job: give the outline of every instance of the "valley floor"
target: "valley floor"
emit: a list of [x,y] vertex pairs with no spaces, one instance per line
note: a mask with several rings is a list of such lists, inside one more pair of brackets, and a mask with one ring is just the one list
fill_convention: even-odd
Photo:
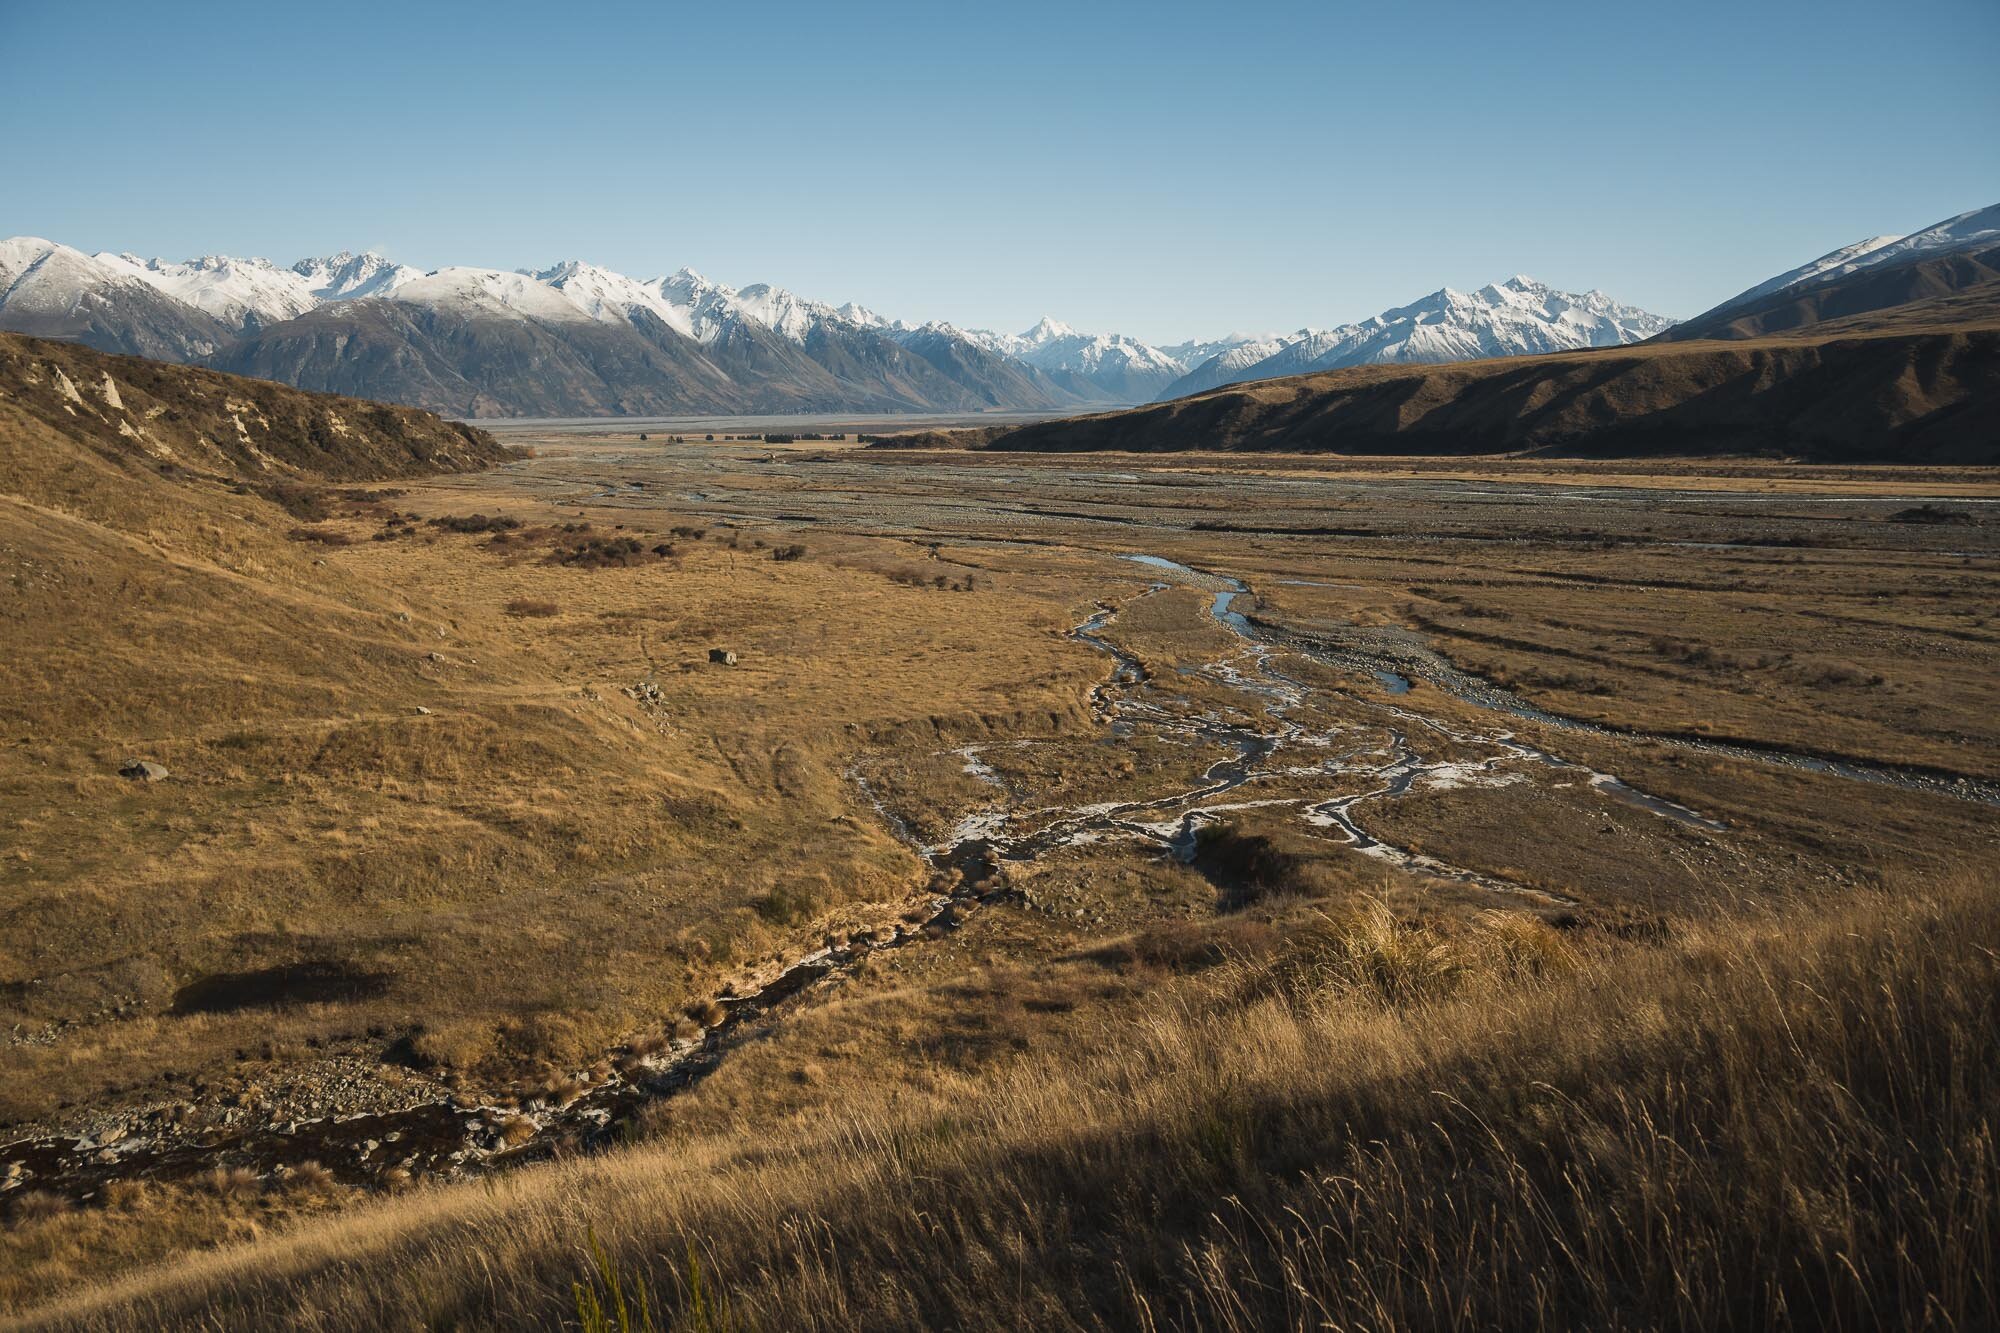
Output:
[[[283,574],[286,604],[344,666],[338,687],[239,624],[210,631],[236,687],[204,695],[201,647],[140,627],[172,689],[82,713],[54,682],[29,690],[0,781],[15,832],[0,905],[44,952],[15,948],[0,1157],[12,1221],[0,1238],[0,1295],[23,1321],[76,1327],[616,1325],[620,1298],[667,1327],[1982,1325],[2000,1317],[1994,868],[2000,841],[2000,476],[1989,470],[1808,468],[1733,459],[1689,464],[936,454],[552,432],[495,471],[303,497],[257,565],[193,564],[154,595]],[[151,787],[103,775],[138,747],[174,774]]]

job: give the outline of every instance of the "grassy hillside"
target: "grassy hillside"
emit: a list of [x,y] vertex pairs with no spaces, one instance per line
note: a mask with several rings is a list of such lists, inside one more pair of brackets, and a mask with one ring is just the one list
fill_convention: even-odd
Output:
[[[117,468],[182,469],[216,478],[268,483],[289,479],[384,480],[487,467],[506,456],[489,434],[421,410],[296,390],[279,384],[138,358],[104,354],[76,344],[0,334],[0,412],[6,412],[9,437],[22,442],[0,465],[21,468],[34,456],[82,445]],[[15,471],[0,477],[8,492],[21,493],[24,476]]]
[[[1048,717],[1075,712],[1086,668],[1045,639],[1069,611],[989,587],[978,603],[1019,630],[1025,646],[1004,653],[951,595],[858,576],[807,551],[782,563],[730,533],[683,530],[669,513],[615,530],[519,497],[498,507],[354,480],[480,466],[503,455],[483,433],[426,414],[12,338],[0,345],[0,553],[5,557],[0,744],[0,1025],[17,1036],[0,1054],[0,1131],[110,1107],[232,1119],[396,1096],[404,1076],[547,1080],[558,1061],[589,1061],[641,1023],[659,1025],[720,971],[753,964],[819,914],[859,900],[892,904],[923,880],[915,857],[855,811],[839,768],[858,737],[917,718],[973,728],[1018,706]],[[746,654],[739,671],[695,674],[717,641]],[[132,759],[161,764],[169,776],[151,784],[120,775]],[[884,632],[919,646],[885,667]],[[823,611],[843,589],[847,615]]]
[[1129,411],[1032,425],[967,442],[995,450],[1198,450],[1420,454],[1534,453],[1598,456],[1774,453],[1815,459],[1972,463],[2000,461],[2000,328],[1989,322],[1930,333],[1856,333],[1840,337],[1652,344],[1608,350],[1431,366],[1372,366],[1242,385]]
[[1291,917],[1276,954],[1224,964],[1190,983],[1158,970],[1154,1015],[1038,1057],[974,1101],[882,1095],[747,1144],[731,1133],[673,1140],[598,1163],[521,1175],[491,1189],[442,1191],[132,1281],[50,1317],[51,1327],[543,1327],[580,1317],[588,1327],[665,1328],[1688,1328],[1989,1326],[2000,1314],[2000,1169],[1992,1149],[2000,1082],[1984,1052],[2000,1010],[2000,904],[1970,879],[1913,894],[1686,925],[1661,943],[1577,941],[1515,918],[1444,934],[1374,910]]

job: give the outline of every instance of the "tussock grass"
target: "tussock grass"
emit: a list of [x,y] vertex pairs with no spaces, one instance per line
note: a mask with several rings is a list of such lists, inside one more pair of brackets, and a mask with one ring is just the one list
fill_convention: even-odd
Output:
[[543,618],[552,617],[559,614],[561,609],[558,603],[550,600],[529,598],[514,598],[505,605],[505,610],[510,616]]
[[320,1328],[456,1322],[526,1327],[575,1317],[579,1289],[644,1289],[663,1327],[692,1314],[691,1271],[748,1327],[1622,1328],[1989,1326],[1995,1321],[2000,1162],[1993,1147],[2000,1072],[1986,1056],[2000,1007],[2000,903],[1970,878],[1903,894],[1689,927],[1663,945],[1552,941],[1536,926],[1492,917],[1452,943],[1373,911],[1319,920],[1299,943],[1329,960],[1259,994],[1194,983],[1141,1029],[1104,1033],[1094,1052],[1036,1060],[976,1105],[854,1104],[837,1125],[802,1127],[754,1146],[703,1139],[515,1177],[492,1190],[437,1191],[148,1278],[61,1313],[67,1327],[138,1327],[180,1322]]

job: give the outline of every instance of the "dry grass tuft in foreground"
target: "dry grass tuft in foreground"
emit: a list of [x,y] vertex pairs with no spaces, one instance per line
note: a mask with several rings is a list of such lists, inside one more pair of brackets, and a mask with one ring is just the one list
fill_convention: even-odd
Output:
[[1991,1326],[2000,1318],[2000,1159],[1994,1147],[2000,1071],[1987,1056],[2000,1009],[2000,908],[1982,878],[1680,929],[1664,945],[1560,938],[1497,916],[1450,940],[1370,909],[1349,920],[1324,917],[1268,955],[1203,972],[1142,1029],[1105,1030],[1084,1054],[1040,1059],[978,1103],[848,1104],[844,1123],[754,1145],[699,1139],[521,1175],[489,1188],[434,1191],[127,1284],[60,1313],[65,1327],[527,1325],[626,1313],[635,1326],[809,1327],[1620,1328]]

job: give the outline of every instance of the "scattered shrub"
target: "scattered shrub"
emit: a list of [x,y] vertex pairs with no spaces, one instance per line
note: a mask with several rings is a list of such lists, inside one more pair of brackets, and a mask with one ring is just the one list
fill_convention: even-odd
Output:
[[810,918],[821,908],[817,897],[807,888],[795,885],[781,885],[753,900],[752,907],[764,920],[780,925],[795,925]]
[[66,1198],[48,1191],[30,1189],[14,1199],[9,1211],[14,1220],[21,1223],[30,1223],[45,1220],[65,1214],[71,1210],[71,1204]]
[[663,557],[655,551],[647,549],[640,540],[632,537],[604,538],[594,538],[559,549],[550,558],[552,562],[584,568],[602,568],[629,567],[656,562]]
[[533,1138],[537,1132],[537,1126],[533,1120],[524,1116],[513,1116],[502,1121],[496,1128],[496,1132],[502,1144],[508,1147],[518,1146]]
[[557,602],[524,598],[516,598],[508,602],[505,607],[507,614],[519,617],[536,617],[541,618],[552,617],[560,613],[560,608]]
[[331,516],[332,510],[328,493],[322,489],[295,482],[280,482],[265,488],[261,493],[263,497],[277,504],[295,518],[310,521],[319,521]]
[[1218,886],[1224,910],[1240,910],[1274,897],[1322,898],[1330,895],[1341,882],[1335,870],[1307,844],[1302,848],[1271,834],[1246,831],[1226,824],[1201,830],[1193,865]]
[[501,516],[488,516],[482,513],[462,516],[440,516],[429,519],[430,525],[452,532],[463,534],[502,533],[514,531],[522,526],[519,519]]
[[261,1191],[261,1180],[255,1171],[245,1167],[233,1167],[217,1166],[201,1178],[203,1184],[211,1191],[222,1198],[242,1198],[253,1197]]
[[804,557],[808,550],[803,544],[790,544],[772,548],[772,558],[776,561],[785,562],[796,561]]
[[121,1179],[108,1180],[101,1190],[100,1196],[106,1208],[116,1211],[126,1212],[137,1211],[146,1203],[150,1193],[147,1183],[140,1179]]

